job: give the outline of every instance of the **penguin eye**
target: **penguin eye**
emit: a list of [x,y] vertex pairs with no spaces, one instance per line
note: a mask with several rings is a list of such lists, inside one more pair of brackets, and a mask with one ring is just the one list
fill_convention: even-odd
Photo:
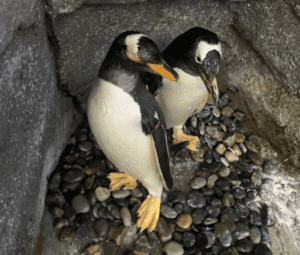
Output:
[[196,59],[199,64],[201,61],[200,57],[198,56]]

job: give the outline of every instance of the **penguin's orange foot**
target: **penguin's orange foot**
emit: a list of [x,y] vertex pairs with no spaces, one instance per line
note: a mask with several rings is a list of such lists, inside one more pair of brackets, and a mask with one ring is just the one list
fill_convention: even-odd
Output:
[[194,136],[188,135],[183,133],[182,129],[180,129],[174,128],[173,131],[174,131],[173,138],[174,138],[173,143],[174,144],[180,143],[185,141],[189,141],[190,143],[188,147],[187,147],[188,149],[193,151],[197,151],[197,144],[199,140],[200,139],[196,136]]
[[139,218],[137,222],[137,226],[141,228],[141,232],[148,227],[148,231],[152,231],[156,226],[159,218],[160,210],[160,198],[149,195],[148,194],[147,198],[142,204],[138,211]]
[[136,179],[130,176],[125,173],[110,173],[107,178],[108,178],[111,180],[110,187],[111,191],[117,190],[123,187],[125,188],[123,189],[133,189],[137,186]]

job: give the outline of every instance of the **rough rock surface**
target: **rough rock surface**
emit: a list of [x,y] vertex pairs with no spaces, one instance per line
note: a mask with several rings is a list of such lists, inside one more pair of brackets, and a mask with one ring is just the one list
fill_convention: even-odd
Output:
[[47,37],[46,28],[44,24],[44,12],[40,1],[26,0],[22,1],[4,1],[0,9],[0,106],[1,110],[0,121],[0,149],[1,153],[0,162],[1,168],[0,191],[0,209],[1,249],[0,254],[34,254],[40,223],[43,213],[47,183],[46,179],[56,165],[66,141],[77,125],[73,118],[76,112],[71,99],[62,95],[57,86],[57,76],[54,57]]

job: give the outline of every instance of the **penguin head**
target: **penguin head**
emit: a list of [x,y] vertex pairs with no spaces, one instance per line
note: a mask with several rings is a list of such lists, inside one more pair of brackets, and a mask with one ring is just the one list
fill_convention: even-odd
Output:
[[182,68],[188,72],[201,77],[208,90],[211,101],[216,104],[219,97],[219,93],[216,80],[216,75],[218,72],[221,59],[221,45],[218,36],[214,33],[200,27],[195,27],[178,36],[164,51],[162,56],[170,63],[172,67],[177,67]]
[[143,34],[139,32],[133,31],[129,31],[121,34],[115,39],[111,48],[113,48],[115,53],[119,55],[129,68],[131,67],[135,70],[138,69],[139,71],[148,72],[160,75],[168,79],[173,81],[177,81],[178,75],[164,60],[160,54],[156,45],[150,38]]
[[211,101],[215,104],[217,104],[219,97],[219,92],[216,79],[216,76],[219,70],[222,55],[221,50],[221,45],[217,35],[210,31],[202,29],[204,30],[198,32],[201,32],[195,45],[194,58],[195,63],[198,67],[199,73],[207,88]]

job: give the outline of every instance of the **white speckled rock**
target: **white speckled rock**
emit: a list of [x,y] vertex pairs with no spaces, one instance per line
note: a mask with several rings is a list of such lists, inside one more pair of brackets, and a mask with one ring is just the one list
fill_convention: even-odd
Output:
[[182,255],[184,254],[184,250],[181,244],[178,243],[174,241],[169,241],[165,246],[164,248],[167,254],[168,255]]

